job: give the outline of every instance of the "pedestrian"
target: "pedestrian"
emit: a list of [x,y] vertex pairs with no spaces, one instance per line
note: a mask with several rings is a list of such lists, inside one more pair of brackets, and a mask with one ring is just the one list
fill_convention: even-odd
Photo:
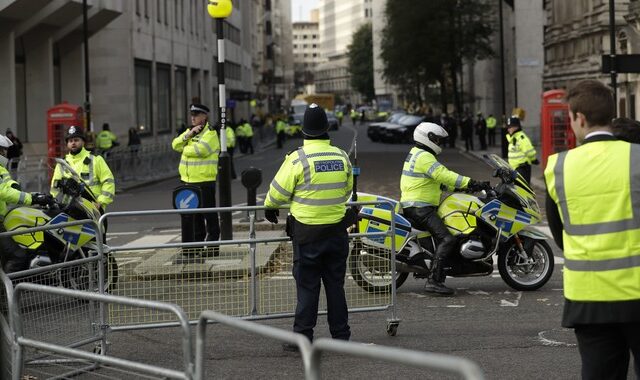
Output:
[[520,119],[516,116],[512,116],[507,121],[507,134],[506,138],[508,142],[508,163],[513,168],[529,183],[531,179],[531,165],[538,165],[539,161],[536,157],[536,151],[527,135],[522,131]]
[[254,134],[254,130],[250,122],[245,122],[243,126],[244,135],[246,147],[246,152],[249,154],[254,154],[253,139]]
[[236,127],[235,131],[237,142],[239,146],[240,152],[244,154],[247,152],[247,140],[246,135],[245,137],[246,131],[244,126],[246,122],[242,117]]
[[[113,202],[116,194],[115,180],[112,172],[108,165],[102,156],[92,154],[84,148],[85,140],[85,135],[81,127],[74,126],[70,126],[65,136],[66,145],[68,152],[64,159],[69,165],[80,177],[96,198],[95,205],[101,213],[105,212],[107,206]],[[70,175],[60,165],[56,165],[51,182],[51,187],[50,192],[54,197],[59,194],[59,190],[57,186],[60,180]]]
[[456,142],[458,135],[458,119],[457,117],[455,118],[449,115],[448,114],[445,121],[449,127],[449,131],[448,131],[450,138],[449,136],[448,143],[450,148],[456,148]]
[[276,123],[276,127],[277,147],[278,149],[282,149],[284,141],[286,136],[285,132],[286,128],[286,124],[284,120],[284,116],[280,116],[282,117],[279,117]]
[[473,121],[471,116],[467,111],[463,117],[461,124],[461,137],[463,141],[464,139],[465,145],[465,151],[469,153],[469,150],[474,150],[473,133]]
[[113,147],[118,145],[117,138],[110,130],[110,127],[108,123],[103,123],[102,127],[102,131],[97,134],[96,139],[96,147],[100,153],[106,156]]
[[[216,200],[215,196],[220,146],[217,131],[210,126],[208,119],[209,108],[201,104],[194,103],[190,105],[191,123],[192,127],[187,130],[172,141],[172,148],[181,154],[179,169],[180,178],[183,183],[199,188],[202,198],[200,204],[202,208],[211,208],[216,207]],[[220,227],[217,213],[211,213],[186,215],[181,218],[182,224],[182,242],[207,241],[218,241],[220,233]],[[198,255],[193,251],[186,250],[174,261],[179,264],[192,262]],[[200,250],[201,256],[209,256],[211,250]],[[213,250],[213,255],[218,256],[220,247],[216,246]]]
[[447,258],[453,254],[457,241],[437,213],[442,192],[441,185],[451,188],[467,189],[471,191],[477,191],[490,188],[488,184],[483,183],[449,170],[437,160],[436,156],[440,154],[448,136],[447,132],[439,125],[429,122],[422,122],[415,129],[413,135],[415,145],[411,150],[405,160],[400,181],[401,197],[401,205],[403,209],[403,214],[415,228],[429,231],[438,241],[438,245],[430,274],[424,287],[425,292],[441,295],[454,295],[454,290],[444,285],[446,277],[444,265]]
[[565,301],[562,322],[563,327],[574,329],[581,358],[583,379],[627,379],[631,351],[634,355],[636,378],[640,378],[640,265],[638,250],[640,243],[640,219],[636,202],[640,175],[640,146],[616,139],[610,126],[615,106],[613,94],[607,86],[597,80],[586,80],[580,82],[568,91],[567,98],[570,125],[580,146],[550,156],[544,173],[547,189],[546,210],[550,228],[557,245],[564,250],[564,293]]
[[139,164],[138,153],[140,148],[141,142],[140,138],[135,127],[131,127],[128,132],[128,146],[131,157],[131,161],[134,168]]
[[7,157],[9,161],[9,169],[13,174],[17,171],[19,160],[22,155],[23,144],[22,143],[17,136],[14,135],[11,129],[7,129],[5,136],[10,140],[12,144],[7,150]]
[[227,151],[229,155],[231,171],[231,179],[236,179],[237,175],[235,171],[233,156],[234,156],[234,151],[236,143],[236,137],[235,133],[233,129],[229,124],[225,128]]
[[350,112],[350,118],[352,122],[352,125],[355,126],[356,124],[357,118],[358,120],[359,115],[358,111],[354,108],[352,108]]
[[335,115],[338,120],[338,124],[340,128],[342,125],[343,118],[344,116],[344,111],[343,113],[342,109],[338,109],[337,111],[336,109]]
[[362,107],[361,111],[360,120],[360,125],[363,125],[365,121],[366,117],[366,111],[365,107]]
[[488,134],[489,146],[494,147],[495,145],[495,138],[496,132],[497,120],[492,114],[488,114],[490,115],[486,118],[486,126]]
[[[349,340],[351,334],[348,322],[348,314],[344,286],[349,245],[347,227],[355,221],[350,210],[347,214],[345,205],[352,190],[353,181],[352,168],[347,154],[342,150],[330,144],[327,115],[324,110],[313,102],[305,111],[302,131],[304,139],[303,146],[287,155],[272,182],[265,203],[265,218],[272,223],[278,223],[278,207],[290,204],[291,219],[287,221],[290,227],[294,253],[293,274],[296,282],[297,300],[293,330],[313,341],[313,330],[316,324],[321,279],[324,286],[327,302],[328,319],[331,335],[334,339]],[[295,350],[295,346],[287,344],[282,347],[286,350]]]
[[[11,176],[6,167],[9,161],[8,156],[8,151],[13,145],[12,141],[6,136],[0,135],[0,220],[3,220],[8,211],[7,205],[23,205],[27,206],[32,205],[48,205],[51,198],[49,195],[38,193],[28,193],[20,190],[20,185]],[[24,249],[17,244],[12,237],[2,237],[0,240],[0,262],[5,273],[9,273],[27,269],[31,258],[25,253]],[[0,233],[6,232],[4,224],[0,221]]]
[[478,137],[480,145],[480,150],[484,151],[487,150],[486,133],[487,129],[487,125],[482,113],[478,111],[477,116],[477,118],[475,126],[476,134]]

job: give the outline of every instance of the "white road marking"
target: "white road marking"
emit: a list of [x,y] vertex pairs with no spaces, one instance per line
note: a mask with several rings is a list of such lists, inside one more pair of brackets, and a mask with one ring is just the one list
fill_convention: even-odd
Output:
[[170,242],[176,238],[176,234],[167,235],[169,234],[162,234],[158,235],[147,235],[134,240],[124,245],[123,247],[129,247],[145,245],[152,245],[165,244]]
[[[502,298],[500,306],[503,307],[517,307],[522,296],[522,292],[517,292],[516,300],[514,301],[510,301],[503,299]],[[511,294],[511,292],[507,291],[503,292],[506,294]]]
[[107,238],[111,237],[136,235],[141,234],[141,232],[131,231],[127,231],[129,232],[111,232],[107,233]]
[[490,295],[490,293],[480,290],[476,290],[478,291],[467,291],[468,294],[475,295]]
[[545,335],[553,331],[554,330],[549,330],[551,331],[542,331],[538,333],[538,339],[543,345],[548,346],[557,347],[559,346],[574,347],[578,345],[574,343],[571,343],[563,342],[551,339],[545,337]]

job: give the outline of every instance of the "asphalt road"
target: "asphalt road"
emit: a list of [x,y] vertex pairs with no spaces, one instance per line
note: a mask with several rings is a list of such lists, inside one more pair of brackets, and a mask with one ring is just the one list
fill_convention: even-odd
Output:
[[[457,290],[454,297],[432,297],[423,292],[424,281],[411,278],[398,290],[397,315],[401,320],[397,336],[391,337],[386,334],[386,321],[391,312],[356,313],[350,316],[353,341],[449,354],[467,358],[477,362],[489,379],[575,379],[580,377],[580,360],[573,332],[560,327],[563,300],[562,293],[562,252],[550,241],[557,259],[553,277],[542,289],[532,292],[518,292],[508,287],[495,271],[492,276],[473,278],[449,278],[446,283]],[[209,334],[205,357],[209,378],[271,378],[298,379],[303,377],[302,362],[297,354],[283,352],[278,342],[217,325],[208,327]],[[346,150],[350,149],[354,134],[357,133],[358,163],[362,169],[358,184],[361,191],[399,198],[399,176],[409,145],[388,145],[370,142],[366,137],[366,126],[346,126],[331,135],[334,142]],[[180,369],[181,358],[180,337],[175,328],[112,333],[110,337],[112,355]],[[323,355],[322,378],[384,379],[411,378],[439,379],[449,378],[442,373],[338,355]],[[116,245],[170,231],[177,236],[178,220],[157,217],[149,220],[131,219],[114,220],[110,224],[109,243]],[[176,179],[132,190],[118,195],[112,211],[151,209],[170,206],[170,190],[179,183]],[[263,182],[257,193],[264,193],[285,152],[296,148],[302,140],[289,140],[282,151],[274,148],[236,160],[237,173],[250,166],[262,168]],[[479,180],[490,180],[491,169],[475,157],[452,150],[445,150],[439,158],[451,169]],[[237,180],[232,183],[234,205],[246,201],[242,186]],[[326,317],[320,316],[316,337],[330,337]],[[292,323],[291,318],[260,322],[289,330]]]

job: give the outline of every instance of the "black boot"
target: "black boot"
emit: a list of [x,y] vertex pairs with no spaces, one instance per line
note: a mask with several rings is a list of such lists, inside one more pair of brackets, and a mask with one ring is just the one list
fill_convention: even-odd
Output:
[[433,293],[439,295],[449,296],[454,294],[456,292],[454,290],[444,285],[444,281],[446,276],[444,275],[443,260],[439,258],[435,258],[433,264],[430,277],[427,280],[424,290],[429,293]]

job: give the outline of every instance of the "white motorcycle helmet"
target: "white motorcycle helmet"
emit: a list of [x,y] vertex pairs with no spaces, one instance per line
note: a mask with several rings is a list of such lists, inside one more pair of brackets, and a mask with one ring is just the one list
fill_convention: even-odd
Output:
[[8,148],[12,146],[13,144],[11,140],[5,136],[4,135],[0,135],[0,165],[5,168],[8,162],[8,158],[6,157]]
[[446,138],[448,138],[448,134],[446,130],[437,124],[429,122],[422,122],[415,128],[413,136],[415,142],[423,145],[431,149],[436,155],[441,153],[442,149],[441,145],[444,145]]

